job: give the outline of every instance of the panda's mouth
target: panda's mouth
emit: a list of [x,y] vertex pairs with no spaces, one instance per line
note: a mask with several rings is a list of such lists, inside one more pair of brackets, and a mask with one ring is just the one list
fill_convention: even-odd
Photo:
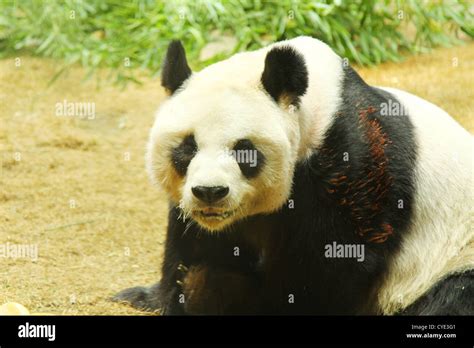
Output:
[[236,211],[236,210],[223,211],[207,210],[200,210],[195,213],[200,217],[207,220],[213,220],[211,219],[219,220],[223,220],[228,218],[234,215]]

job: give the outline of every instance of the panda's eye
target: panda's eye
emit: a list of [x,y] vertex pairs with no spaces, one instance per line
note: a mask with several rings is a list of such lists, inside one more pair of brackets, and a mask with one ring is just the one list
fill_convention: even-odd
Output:
[[265,159],[264,155],[254,146],[253,142],[248,139],[240,139],[235,145],[233,149],[233,154],[240,168],[243,175],[247,178],[251,178],[256,177],[259,173],[264,163]]
[[194,135],[187,135],[183,140],[179,146],[173,149],[171,154],[172,160],[173,165],[179,175],[183,176],[186,175],[187,169],[191,161],[194,157],[198,150],[198,148],[195,140]]

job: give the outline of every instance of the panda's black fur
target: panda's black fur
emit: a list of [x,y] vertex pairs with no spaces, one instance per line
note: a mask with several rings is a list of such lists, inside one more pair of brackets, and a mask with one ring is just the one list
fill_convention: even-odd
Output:
[[[326,132],[322,146],[314,151],[311,157],[299,163],[295,169],[291,198],[295,207],[285,206],[275,214],[254,216],[236,223],[218,235],[208,233],[195,224],[189,225],[180,219],[180,209],[171,203],[161,282],[150,288],[134,288],[125,290],[117,295],[116,299],[131,302],[134,306],[173,315],[192,314],[381,314],[376,302],[376,293],[390,261],[397,251],[404,234],[408,232],[414,201],[415,179],[414,170],[417,157],[417,144],[409,117],[381,117],[377,106],[396,98],[389,93],[367,85],[352,68],[345,66],[340,108],[336,113],[334,122]],[[474,271],[445,278],[401,314],[464,314],[473,312]],[[296,69],[296,79],[284,80],[264,73],[262,83],[276,103],[283,92],[288,91],[294,100],[306,91],[307,76],[302,76],[300,57],[292,51],[277,48],[270,52],[273,70],[292,74],[291,69]],[[341,244],[365,244],[365,261],[360,263],[355,259],[324,258],[324,246],[334,242]],[[187,64],[180,62],[184,70],[178,79],[167,77],[164,82],[172,92],[177,90],[189,74]],[[465,286],[467,291],[455,292],[456,286]],[[179,57],[180,47],[171,47]],[[343,157],[348,154],[351,158],[350,165]],[[398,207],[401,199],[404,208]],[[237,247],[239,257],[234,256]]]
[[163,87],[165,87],[170,93],[174,93],[191,74],[192,72],[187,62],[184,48],[180,41],[175,40],[171,42],[167,51],[163,66],[161,82]]
[[429,291],[407,308],[400,314],[407,315],[472,315],[474,312],[474,271],[470,270],[462,273],[450,275],[436,284]]
[[284,94],[290,98],[291,104],[298,105],[298,98],[304,94],[308,87],[308,74],[303,57],[290,47],[280,47],[282,48],[271,50],[267,55],[265,61],[265,68],[262,74],[261,80],[262,84],[265,89],[276,102]]

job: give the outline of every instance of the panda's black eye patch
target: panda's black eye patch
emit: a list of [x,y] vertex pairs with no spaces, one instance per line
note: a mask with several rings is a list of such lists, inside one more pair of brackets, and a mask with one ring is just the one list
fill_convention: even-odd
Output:
[[265,158],[263,154],[254,146],[253,142],[248,139],[241,139],[234,145],[232,153],[238,164],[240,168],[243,175],[247,178],[251,178],[256,177],[259,173],[265,162]]
[[179,175],[184,176],[186,175],[187,169],[191,161],[194,157],[198,150],[198,148],[195,140],[194,135],[187,135],[183,140],[180,145],[173,149],[171,154],[172,160],[173,165]]

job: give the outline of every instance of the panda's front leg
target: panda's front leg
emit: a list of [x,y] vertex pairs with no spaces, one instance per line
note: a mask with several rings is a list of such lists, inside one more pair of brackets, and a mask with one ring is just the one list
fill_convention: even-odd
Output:
[[157,283],[148,287],[144,286],[140,286],[124,289],[112,297],[112,301],[126,303],[138,309],[163,315],[184,315],[185,311],[182,302],[182,292],[181,287],[187,268],[183,265],[176,262],[174,258],[166,257],[163,264],[162,279]]
[[[124,290],[114,297],[115,301],[126,302],[137,308],[160,313],[165,315],[250,314],[260,313],[262,307],[260,294],[261,284],[260,274],[255,270],[258,257],[234,238],[226,236],[215,236],[201,230],[196,224],[183,222],[180,218],[179,208],[171,207],[169,217],[164,259],[162,267],[162,277],[160,282],[150,287],[137,287]],[[241,246],[238,258],[233,252],[236,243]]]
[[261,280],[257,273],[249,273],[208,265],[196,265],[190,267],[181,285],[182,292],[180,296],[186,314],[197,315],[227,315],[262,314]]

